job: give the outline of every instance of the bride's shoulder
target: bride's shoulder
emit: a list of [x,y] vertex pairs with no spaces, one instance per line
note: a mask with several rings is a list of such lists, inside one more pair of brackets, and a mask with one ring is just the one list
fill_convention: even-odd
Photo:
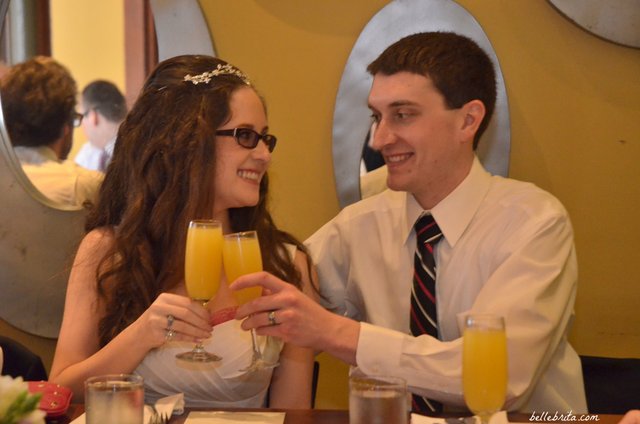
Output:
[[94,253],[97,251],[104,251],[113,245],[114,237],[113,229],[106,227],[101,227],[92,230],[85,235],[80,244],[78,252],[90,252]]

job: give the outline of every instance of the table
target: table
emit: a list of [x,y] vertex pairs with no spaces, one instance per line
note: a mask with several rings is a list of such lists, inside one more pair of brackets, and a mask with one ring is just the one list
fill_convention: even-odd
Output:
[[[323,410],[319,409],[299,410],[277,410],[275,409],[271,411],[282,411],[286,413],[284,424],[349,424],[348,410]],[[591,423],[596,424],[617,424],[623,415],[597,415],[597,421],[592,413],[590,421],[555,421],[554,424],[587,424]],[[66,415],[55,419],[48,419],[47,424],[68,424],[84,412],[84,404],[72,404],[68,410]],[[509,422],[529,422],[530,415],[518,413],[516,414],[509,414]],[[180,417],[174,417],[170,420],[170,424],[183,424],[187,417],[189,409]],[[540,423],[540,421],[532,421],[532,423]],[[201,409],[192,409],[195,410],[203,410]]]
[[[348,410],[322,410],[316,409],[302,410],[280,410],[274,409],[270,411],[281,411],[286,413],[284,424],[349,424]],[[47,424],[68,424],[84,412],[84,404],[72,404],[67,412],[65,416],[53,419],[47,419]],[[187,409],[182,416],[175,416],[170,420],[170,424],[183,424],[188,416],[188,411],[193,410],[204,410],[202,409]],[[242,411],[250,411],[250,409],[246,409]]]

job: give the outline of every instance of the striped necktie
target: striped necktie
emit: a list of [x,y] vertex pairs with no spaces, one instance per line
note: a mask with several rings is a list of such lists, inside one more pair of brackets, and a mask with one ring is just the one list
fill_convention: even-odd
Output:
[[[424,214],[417,221],[414,227],[416,233],[417,247],[414,259],[414,269],[413,284],[411,296],[411,307],[410,326],[412,335],[417,336],[425,334],[438,338],[436,299],[435,285],[436,281],[436,271],[433,250],[435,245],[442,237],[441,231],[431,214]],[[412,395],[412,410],[421,413],[438,413],[442,411],[442,407],[440,403],[418,395]]]

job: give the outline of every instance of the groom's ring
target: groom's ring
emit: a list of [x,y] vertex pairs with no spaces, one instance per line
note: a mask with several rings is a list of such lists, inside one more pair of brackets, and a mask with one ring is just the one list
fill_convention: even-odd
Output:
[[275,316],[275,311],[271,311],[268,313],[268,317],[269,325],[273,326],[277,325],[276,319]]
[[166,316],[167,320],[167,325],[166,329],[170,331],[175,320],[174,316],[170,314]]

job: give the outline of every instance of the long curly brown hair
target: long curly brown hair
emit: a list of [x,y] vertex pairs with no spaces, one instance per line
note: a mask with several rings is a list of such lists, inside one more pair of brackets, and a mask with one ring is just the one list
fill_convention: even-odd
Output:
[[[209,56],[185,55],[162,61],[147,79],[139,97],[119,129],[113,157],[106,173],[97,204],[90,212],[85,227],[86,233],[98,228],[109,228],[113,233],[114,243],[97,268],[98,293],[107,313],[99,322],[99,337],[101,345],[105,345],[144,312],[160,293],[172,289],[184,279],[184,247],[188,221],[195,218],[213,218],[213,184],[216,149],[213,140],[215,131],[230,119],[229,100],[234,91],[247,84],[237,75],[218,75],[206,83],[194,84],[183,79],[187,74],[196,75],[215,69],[218,64],[225,65],[224,61]],[[259,233],[265,270],[300,287],[301,277],[285,248],[285,243],[293,244],[306,254],[304,246],[292,236],[276,227],[267,209],[268,179],[266,173],[260,184],[260,197],[257,206],[229,209],[231,229],[235,232],[256,229]]]

